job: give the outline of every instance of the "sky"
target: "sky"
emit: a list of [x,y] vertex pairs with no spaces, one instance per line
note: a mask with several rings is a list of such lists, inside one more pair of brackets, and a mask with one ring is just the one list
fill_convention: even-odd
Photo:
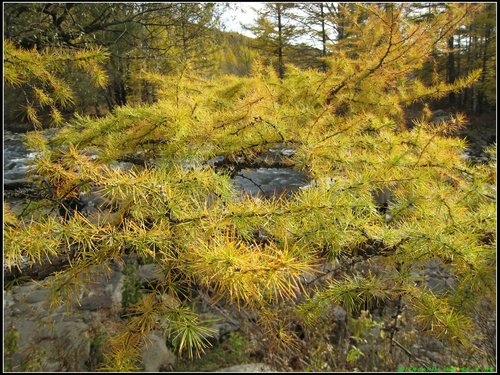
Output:
[[[252,33],[244,29],[241,25],[242,23],[248,25],[255,24],[255,19],[257,15],[254,9],[259,9],[263,8],[266,2],[232,2],[230,8],[226,10],[222,17],[222,21],[225,27],[225,31],[232,31],[240,33],[249,37],[256,37]],[[318,47],[318,41],[312,40],[306,37],[304,38],[300,38],[296,41]]]
[[227,31],[233,31],[238,32],[244,35],[252,37],[252,33],[243,29],[240,24],[241,23],[249,25],[254,23],[256,15],[252,8],[260,9],[265,3],[259,2],[233,2],[231,9],[227,10],[223,16],[223,21]]

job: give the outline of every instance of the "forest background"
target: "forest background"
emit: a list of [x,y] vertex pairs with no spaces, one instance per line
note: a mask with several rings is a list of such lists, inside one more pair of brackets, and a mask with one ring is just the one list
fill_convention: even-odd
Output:
[[[259,56],[279,70],[289,63],[302,68],[327,69],[323,57],[335,55],[334,44],[347,36],[343,31],[341,10],[347,3],[283,4],[274,8],[269,5],[257,11],[255,24],[247,24],[246,28],[257,37],[250,38],[234,32],[222,32],[221,16],[230,7],[236,7],[238,3],[142,5],[143,10],[132,4],[102,4],[94,6],[87,4],[53,5],[41,4],[23,5],[6,3],[4,9],[4,38],[20,48],[41,52],[56,47],[66,51],[93,50],[106,50],[109,56],[100,73],[101,84],[93,85],[92,78],[85,74],[85,69],[65,71],[62,65],[56,74],[70,82],[74,93],[70,99],[55,106],[47,105],[42,93],[10,85],[5,87],[5,123],[8,127],[26,118],[26,108],[46,107],[45,112],[58,110],[67,115],[75,113],[103,116],[117,106],[133,103],[149,103],[155,100],[154,85],[146,83],[146,74],[170,74],[190,64],[199,74],[210,77],[227,74],[246,76],[250,74],[253,60]],[[449,83],[477,68],[482,68],[481,80],[458,94],[450,94],[445,101],[434,105],[446,104],[469,113],[480,113],[494,110],[496,101],[495,50],[495,36],[496,16],[494,3],[486,3],[483,9],[447,37],[446,46],[435,52],[435,59],[424,68],[425,80],[432,81],[434,73]],[[445,5],[437,3],[407,4],[423,18]],[[105,86],[102,76],[105,72],[109,80]]]

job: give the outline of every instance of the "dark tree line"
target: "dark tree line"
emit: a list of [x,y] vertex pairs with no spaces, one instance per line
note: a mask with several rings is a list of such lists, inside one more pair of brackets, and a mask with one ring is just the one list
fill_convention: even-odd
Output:
[[[111,79],[109,87],[98,95],[111,111],[116,106],[126,105],[132,88],[131,74],[143,67],[165,74],[186,62],[203,54],[202,48],[211,36],[205,31],[216,24],[220,6],[213,3],[102,3],[97,4],[85,3],[45,3],[21,4],[7,3],[4,7],[4,38],[10,40],[21,48],[41,51],[51,47],[60,47],[72,49],[80,49],[95,46],[104,47],[111,53],[107,68]],[[87,89],[82,86],[81,91]]]

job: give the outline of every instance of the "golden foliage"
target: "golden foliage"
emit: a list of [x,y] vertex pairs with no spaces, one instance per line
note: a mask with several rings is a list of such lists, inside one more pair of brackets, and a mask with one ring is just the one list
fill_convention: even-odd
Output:
[[[71,268],[61,276],[76,276],[91,266],[121,258],[126,250],[135,252],[141,259],[158,263],[164,273],[158,286],[135,306],[122,335],[111,344],[113,369],[130,370],[136,367],[138,337],[161,325],[169,334],[179,351],[191,357],[206,349],[211,331],[188,306],[199,289],[208,292],[212,303],[225,302],[257,313],[262,327],[282,344],[280,350],[298,351],[298,338],[288,324],[272,325],[291,311],[281,307],[303,302],[297,310],[311,326],[334,304],[339,304],[351,315],[397,298],[405,298],[423,328],[439,337],[458,338],[463,344],[471,323],[470,311],[462,311],[459,302],[464,290],[449,299],[414,287],[413,277],[403,277],[403,270],[421,270],[424,262],[437,257],[472,288],[467,298],[475,301],[496,286],[487,275],[494,274],[494,241],[485,241],[485,233],[496,233],[496,196],[492,166],[473,166],[460,157],[466,145],[450,135],[466,121],[461,115],[441,124],[432,124],[424,117],[409,130],[400,119],[405,104],[468,86],[478,77],[477,71],[454,83],[425,85],[412,77],[410,72],[421,67],[437,41],[434,32],[441,29],[446,20],[403,24],[400,10],[385,12],[374,5],[366,5],[367,23],[351,25],[361,37],[343,41],[327,72],[290,69],[281,81],[271,68],[255,63],[252,77],[203,78],[186,68],[165,78],[148,72],[141,77],[159,86],[160,100],[151,106],[124,106],[102,119],[77,117],[47,143],[35,134],[29,140],[42,154],[34,161],[34,172],[48,181],[58,199],[69,196],[76,187],[92,189],[108,201],[113,219],[94,222],[78,215],[64,224],[50,216],[21,223],[10,220],[4,234],[7,264],[12,268],[24,256],[31,264],[71,246],[77,252]],[[307,174],[312,182],[288,197],[272,199],[242,196],[230,181],[236,166],[271,163],[262,156],[269,148],[282,145],[295,149],[285,162]],[[381,256],[391,272],[358,274],[352,272],[352,261]],[[332,281],[325,283],[310,278],[325,261],[334,269]],[[392,198],[378,203],[373,196],[388,189]],[[136,164],[129,169],[117,167],[116,160],[132,160]],[[224,157],[221,168],[212,163],[215,156]],[[21,79],[8,71],[9,83]],[[352,349],[351,360],[362,355]],[[385,215],[379,208],[385,202]],[[165,290],[171,302],[165,303]],[[262,242],[258,234],[266,233]]]
[[26,101],[25,110],[28,120],[37,128],[41,128],[42,124],[39,118],[39,111],[46,106],[50,106],[51,119],[56,125],[60,125],[63,121],[60,110],[73,104],[75,100],[75,95],[69,83],[65,81],[62,71],[72,65],[76,68],[90,74],[96,86],[104,88],[107,84],[108,78],[103,66],[110,54],[100,48],[95,48],[77,51],[65,50],[61,48],[46,48],[42,53],[35,49],[27,50],[18,47],[11,41],[7,39],[4,42],[4,76],[6,84],[26,88],[24,92]]

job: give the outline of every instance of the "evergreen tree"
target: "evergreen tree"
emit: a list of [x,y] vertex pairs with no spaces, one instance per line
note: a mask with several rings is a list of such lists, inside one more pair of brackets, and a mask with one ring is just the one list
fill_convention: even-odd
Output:
[[[311,35],[312,39],[320,42],[321,48],[321,57],[327,57],[328,47],[327,45],[333,41],[328,25],[328,8],[329,10],[328,4],[322,3],[303,3],[296,6],[302,14],[295,14],[295,18],[298,22],[300,26],[304,31],[304,34],[308,34]],[[323,62],[323,69],[326,70],[326,64]]]
[[261,51],[267,58],[273,60],[279,77],[283,78],[285,71],[285,49],[294,39],[297,35],[296,31],[296,27],[292,22],[291,12],[295,6],[293,3],[265,3],[263,9],[259,10],[255,26],[246,26],[245,28],[252,32],[256,37],[256,41],[254,47]]
[[[457,19],[452,17],[436,39],[436,43],[431,58],[422,72],[422,77],[429,82],[436,79],[444,79],[449,83],[468,74],[475,69],[482,69],[482,74],[480,80],[470,87],[463,90],[459,93],[450,93],[443,104],[458,108],[462,108],[472,113],[477,113],[494,107],[494,95],[492,90],[496,87],[494,67],[496,63],[495,53],[496,47],[492,44],[496,38],[494,28],[496,13],[495,4],[466,4],[468,11],[464,12],[461,18]],[[407,8],[407,17],[413,20],[433,19],[437,15],[449,14],[446,9],[453,5],[442,3],[419,3]]]
[[482,72],[481,79],[474,85],[472,89],[464,90],[461,100],[461,105],[477,113],[484,112],[496,107],[496,15],[497,13],[496,4],[490,3],[484,5],[480,12],[475,13],[475,16],[471,23],[466,27],[461,28],[455,38],[457,46],[455,70],[459,76],[466,74],[473,69],[481,68]]

